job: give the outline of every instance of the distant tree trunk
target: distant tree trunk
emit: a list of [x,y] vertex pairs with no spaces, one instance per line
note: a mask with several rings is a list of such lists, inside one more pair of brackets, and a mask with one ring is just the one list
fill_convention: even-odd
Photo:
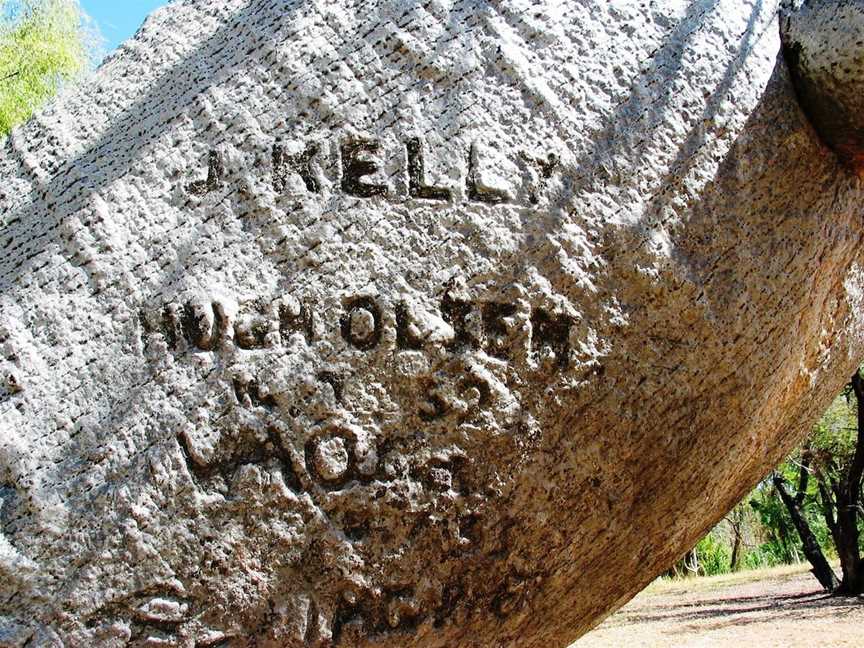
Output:
[[801,559],[797,548],[794,543],[790,543],[791,532],[784,519],[780,518],[777,523],[777,531],[771,533],[771,537],[777,541],[783,549],[785,556],[796,563],[800,563]]
[[778,474],[774,474],[773,483],[789,513],[802,541],[804,554],[813,567],[812,571],[814,575],[826,591],[834,591],[838,588],[840,583],[827,561],[808,523],[801,512],[801,507],[797,499],[792,497],[787,490],[785,480]]
[[740,506],[736,506],[726,519],[729,524],[733,534],[733,542],[730,563],[730,571],[735,572],[739,570],[741,559],[741,548],[743,541],[744,510]]
[[684,564],[687,571],[692,575],[698,575],[699,571],[698,551],[695,547],[685,554]]
[[680,579],[693,575],[697,575],[699,568],[697,551],[695,547],[687,552],[668,569],[663,575],[668,578]]
[[838,594],[857,595],[864,593],[864,567],[862,563],[859,542],[858,520],[861,504],[862,475],[864,475],[864,382],[858,370],[853,374],[851,382],[857,403],[857,436],[856,447],[851,463],[840,479],[832,483],[836,508],[836,525],[837,531],[834,538],[841,563],[843,578]]
[[736,531],[734,537],[731,557],[730,562],[730,571],[734,572],[738,571],[740,564],[740,554],[741,538],[740,533]]

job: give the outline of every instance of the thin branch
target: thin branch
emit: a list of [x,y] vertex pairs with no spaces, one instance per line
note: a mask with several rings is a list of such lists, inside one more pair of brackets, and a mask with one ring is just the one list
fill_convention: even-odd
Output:
[[[813,469],[809,466],[809,461],[806,465],[799,462],[792,458],[788,458],[787,461],[790,464],[800,469],[803,469],[812,472]],[[852,428],[849,429],[852,430]],[[857,428],[854,429],[857,430]]]
[[4,82],[19,75],[21,71],[16,71],[0,79],[0,82]]

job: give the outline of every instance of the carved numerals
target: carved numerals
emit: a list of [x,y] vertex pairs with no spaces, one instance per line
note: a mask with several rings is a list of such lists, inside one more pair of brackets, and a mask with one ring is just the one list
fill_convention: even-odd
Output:
[[432,422],[454,413],[459,417],[460,423],[474,418],[480,411],[491,407],[493,399],[491,387],[487,379],[475,372],[464,370],[453,376],[444,375],[432,378],[421,378],[419,382],[420,400],[418,415],[424,422]]

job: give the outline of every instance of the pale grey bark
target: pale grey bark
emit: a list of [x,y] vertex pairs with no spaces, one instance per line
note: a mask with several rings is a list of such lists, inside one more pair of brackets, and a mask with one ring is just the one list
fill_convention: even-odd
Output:
[[0,633],[9,645],[153,645],[564,646],[662,572],[790,449],[861,357],[861,197],[858,181],[820,140],[799,107],[781,51],[777,4],[736,0],[645,2],[327,2],[186,0],[162,10],[93,79],[11,135],[0,154],[0,368],[7,384],[0,396]]

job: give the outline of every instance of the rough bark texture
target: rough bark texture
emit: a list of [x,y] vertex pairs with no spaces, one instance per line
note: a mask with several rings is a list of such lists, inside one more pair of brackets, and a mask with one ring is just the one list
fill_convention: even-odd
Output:
[[864,25],[864,10],[859,0],[792,0],[783,18],[783,39],[799,100],[822,138],[838,155],[843,162],[850,166],[860,175],[864,174],[864,97],[860,91],[864,82],[864,52],[861,38]]
[[0,150],[0,367],[6,383],[0,405],[0,636],[7,645],[350,646],[564,646],[623,603],[689,547],[795,444],[861,357],[861,191],[800,110],[781,51],[777,5],[759,0],[534,2],[189,0],[162,9],[86,84],[12,134]]

